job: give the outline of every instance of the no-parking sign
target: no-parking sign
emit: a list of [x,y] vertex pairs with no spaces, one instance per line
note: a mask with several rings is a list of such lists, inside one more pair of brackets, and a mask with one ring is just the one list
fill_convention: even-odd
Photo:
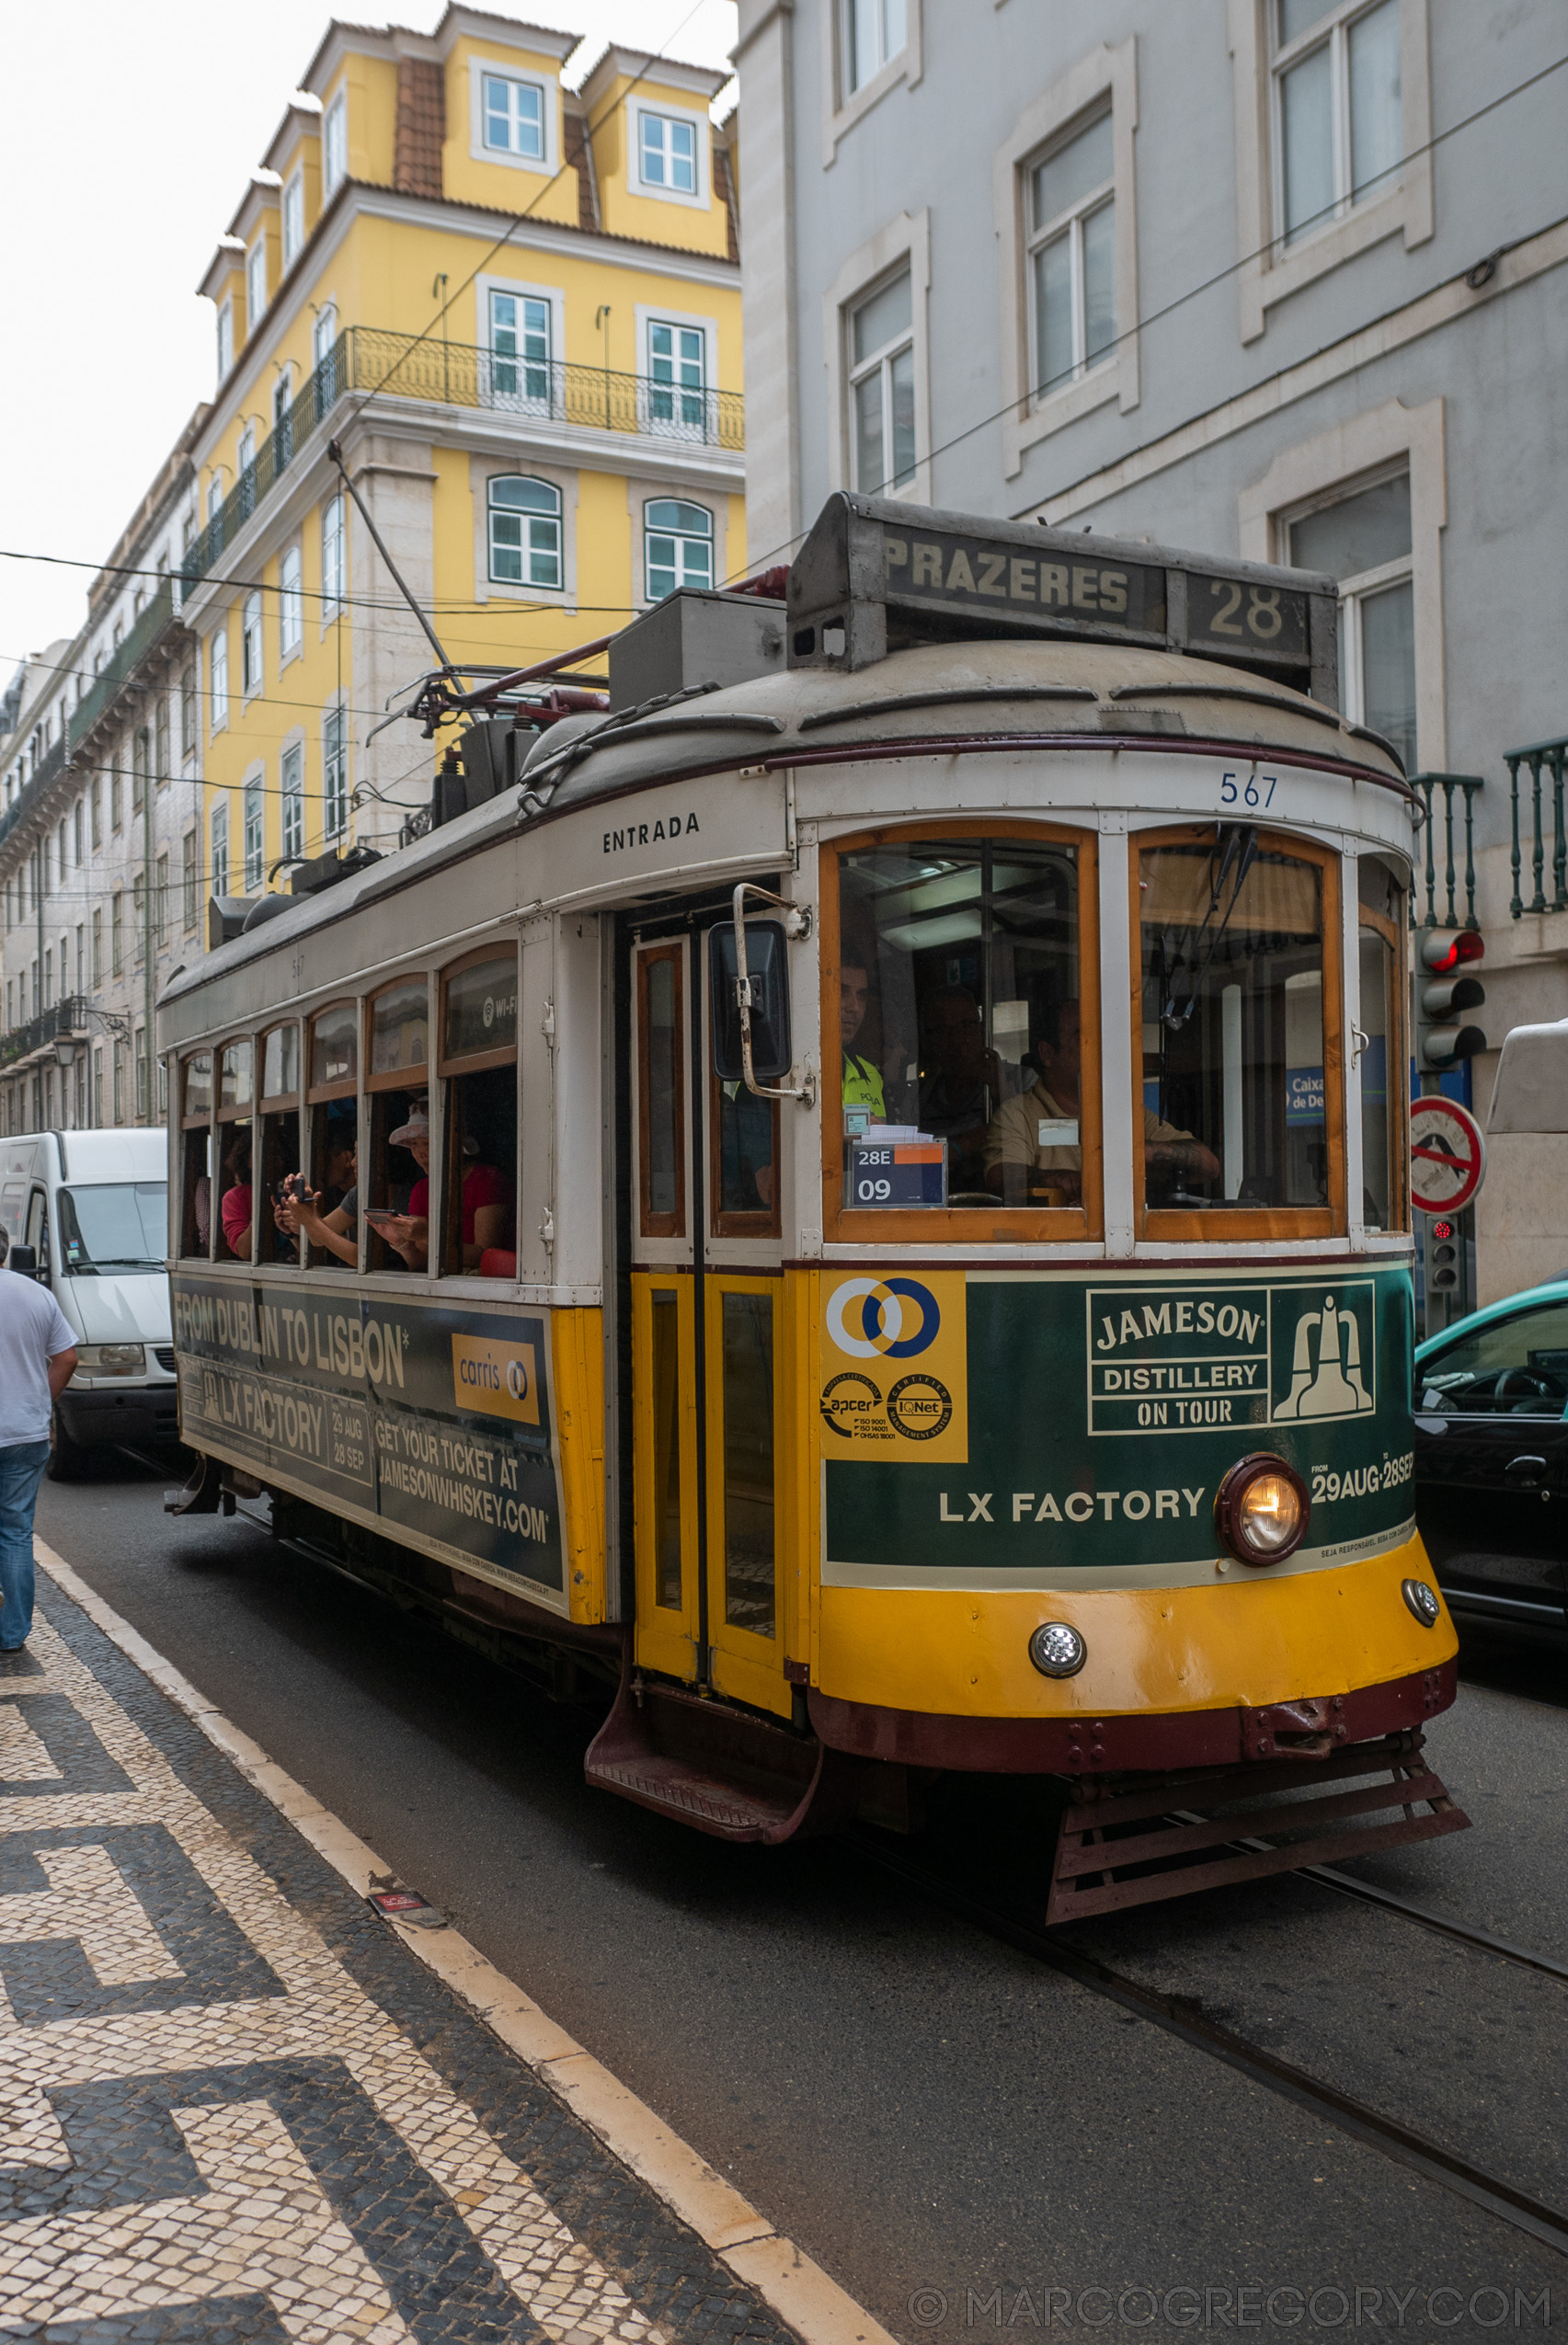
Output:
[[1411,1192],[1413,1205],[1427,1214],[1457,1214],[1471,1202],[1482,1183],[1485,1168],[1485,1145],[1481,1128],[1468,1110],[1444,1095],[1422,1096],[1413,1102],[1411,1113]]

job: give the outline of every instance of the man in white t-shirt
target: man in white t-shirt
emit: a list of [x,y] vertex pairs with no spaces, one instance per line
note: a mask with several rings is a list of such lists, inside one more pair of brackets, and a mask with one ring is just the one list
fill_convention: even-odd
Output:
[[49,1432],[53,1401],[74,1375],[78,1362],[74,1335],[49,1288],[6,1268],[10,1241],[4,1225],[0,1225],[0,1653],[19,1650],[31,1630],[34,1594],[33,1519],[38,1487],[50,1454]]

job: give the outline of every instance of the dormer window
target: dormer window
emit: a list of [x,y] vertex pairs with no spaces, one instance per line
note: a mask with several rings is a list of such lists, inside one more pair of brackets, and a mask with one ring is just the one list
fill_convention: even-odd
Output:
[[347,94],[340,90],[326,109],[323,129],[323,200],[330,198],[347,176]]
[[304,240],[304,196],[303,172],[296,170],[285,187],[282,202],[282,245],[284,268],[290,267],[303,246]]
[[688,194],[697,193],[696,130],[691,120],[644,111],[640,120],[640,165],[642,180],[646,185]]
[[247,256],[246,269],[246,280],[247,309],[247,330],[254,332],[267,306],[266,236],[264,231]]
[[481,82],[485,147],[527,159],[544,161],[545,154],[544,92],[538,83],[486,71]]

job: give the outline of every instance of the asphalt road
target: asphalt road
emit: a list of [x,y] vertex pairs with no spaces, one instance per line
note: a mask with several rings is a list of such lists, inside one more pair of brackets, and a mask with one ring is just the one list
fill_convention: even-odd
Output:
[[[1566,2259],[1167,2033],[942,1913],[837,1841],[761,1851],[710,1841],[583,1786],[579,1765],[590,1722],[542,1702],[499,1670],[276,1548],[256,1521],[165,1517],[161,1474],[120,1457],[95,1481],[42,1488],[39,1532],[207,1696],[372,1847],[896,2333],[909,2340],[1038,2326],[1067,2336],[1282,2326],[1304,2337],[1380,2324],[1412,2335],[1479,2335],[1519,2290],[1568,2301]],[[1568,2008],[1563,1989],[1293,1880],[1079,1928],[1104,1962],[1172,1992],[1552,2204],[1568,2210]],[[1360,1867],[1407,1893],[1568,1961],[1568,1655],[1493,1636],[1476,1640],[1477,1674],[1429,1746],[1478,1829]],[[951,1793],[945,1829],[971,1839],[974,1885],[1027,1903],[1044,1861],[1027,1790],[975,1779]]]

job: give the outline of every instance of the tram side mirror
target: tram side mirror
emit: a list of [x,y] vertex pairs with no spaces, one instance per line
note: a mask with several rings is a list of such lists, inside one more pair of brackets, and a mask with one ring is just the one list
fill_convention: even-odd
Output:
[[[747,963],[750,991],[750,1027],[753,1078],[760,1082],[777,1082],[788,1073],[793,1062],[784,932],[781,924],[770,921],[746,925]],[[736,944],[733,922],[709,931],[710,1016],[715,1076],[725,1083],[744,1081]]]

